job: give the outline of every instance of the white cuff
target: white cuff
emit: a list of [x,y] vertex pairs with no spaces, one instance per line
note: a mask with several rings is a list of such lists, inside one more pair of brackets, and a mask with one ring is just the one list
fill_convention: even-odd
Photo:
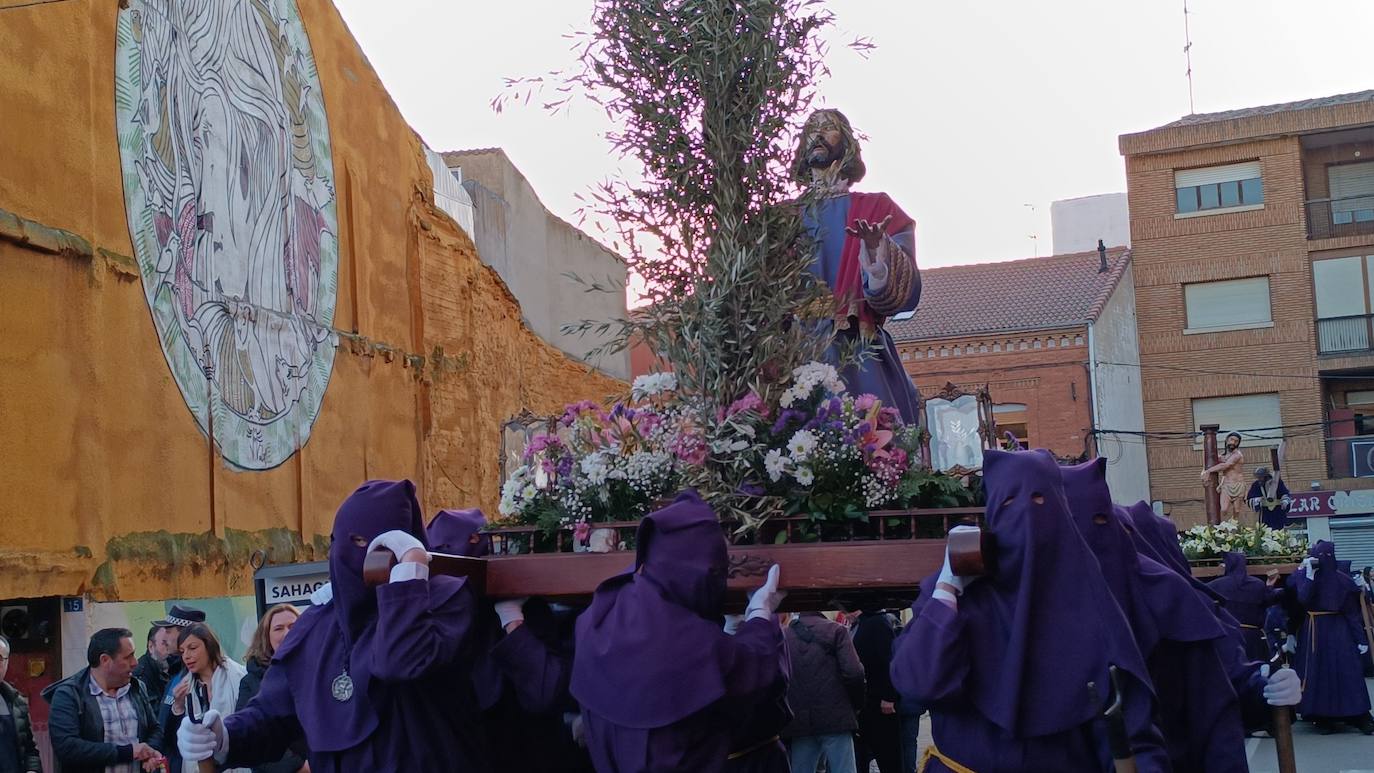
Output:
[[[885,235],[875,253],[870,252],[865,242],[860,242],[861,257],[860,265],[866,279],[865,287],[869,294],[876,294],[885,288],[890,275],[890,271],[887,261],[889,257],[888,241],[889,237]],[[869,263],[870,254],[873,258],[873,269],[869,270],[862,267]]]
[[957,607],[957,596],[949,591],[942,588],[938,588],[931,593],[933,599],[947,602]]
[[409,562],[402,561],[393,567],[390,574],[390,582],[394,583],[418,579],[426,581],[429,577],[429,566],[423,563]]

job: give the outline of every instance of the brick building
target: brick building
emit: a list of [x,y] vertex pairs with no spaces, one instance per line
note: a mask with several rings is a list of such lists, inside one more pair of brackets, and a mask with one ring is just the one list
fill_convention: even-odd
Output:
[[1109,459],[1109,481],[1118,502],[1129,503],[1148,497],[1145,457],[1138,436],[1111,434],[1096,444],[1093,429],[1141,431],[1140,391],[1130,250],[1118,246],[1101,253],[1091,251],[999,263],[924,269],[922,301],[913,316],[888,322],[906,369],[923,394],[934,393],[948,381],[967,388],[989,387],[999,432],[1008,431],[1030,446],[1047,448],[1063,458],[1100,453]]
[[[1338,500],[1340,516],[1374,509],[1359,503],[1366,495],[1349,491],[1374,487],[1369,462],[1374,443],[1374,399],[1374,346],[1371,342],[1371,274],[1374,270],[1374,90],[1359,93],[1185,118],[1148,131],[1119,137],[1126,164],[1144,390],[1145,425],[1150,432],[1187,432],[1209,422],[1245,432],[1247,468],[1268,462],[1268,448],[1287,438],[1288,482],[1295,490],[1320,489],[1341,494],[1323,499],[1322,513]],[[1202,454],[1198,442],[1186,437],[1147,441],[1152,493],[1184,525],[1203,520]],[[1374,519],[1357,517],[1310,521],[1313,537],[1337,534],[1337,544],[1374,560]]]

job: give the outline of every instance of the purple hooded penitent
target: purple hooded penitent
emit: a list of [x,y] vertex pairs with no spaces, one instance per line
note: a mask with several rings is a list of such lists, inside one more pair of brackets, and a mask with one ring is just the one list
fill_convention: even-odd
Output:
[[1340,571],[1333,543],[1321,539],[1309,548],[1309,555],[1316,559],[1316,576],[1310,580],[1302,568],[1293,575],[1297,598],[1305,609],[1306,617],[1297,635],[1298,649],[1294,665],[1304,683],[1304,692],[1298,711],[1306,718],[1344,718],[1369,713],[1370,702],[1363,678],[1363,664],[1357,646],[1369,644],[1356,603],[1351,603],[1358,591],[1351,577]]
[[441,510],[432,520],[427,528],[429,544],[434,552],[471,557],[479,557],[490,553],[490,536],[480,533],[486,524],[486,519],[481,509],[453,509]]
[[[1115,665],[1121,670],[1127,729],[1140,771],[1167,771],[1167,760],[1160,737],[1152,725],[1154,700],[1146,666],[1120,608],[1116,604],[1087,545],[1071,523],[1057,464],[1051,455],[1041,450],[1011,453],[988,450],[983,461],[988,526],[996,540],[992,574],[969,585],[955,608],[939,600],[926,600],[897,642],[891,668],[892,682],[904,698],[931,709],[934,744],[946,757],[977,771],[1036,771],[1105,770],[1111,767],[1103,725],[1096,719],[1109,690],[1108,666]],[[948,770],[937,761],[927,770]],[[922,588],[935,587],[933,577]]]
[[1240,552],[1228,552],[1223,557],[1223,575],[1207,584],[1223,598],[1223,606],[1236,620],[1241,629],[1247,656],[1253,660],[1269,660],[1269,653],[1263,629],[1266,607],[1277,602],[1281,596],[1282,590],[1268,588],[1265,582],[1248,574],[1246,555]]
[[[455,770],[480,769],[485,763],[468,668],[474,600],[462,581],[446,577],[404,581],[369,589],[361,577],[366,547],[376,536],[391,530],[405,531],[425,543],[423,520],[411,481],[368,481],[347,498],[336,514],[329,557],[333,601],[306,611],[276,653],[258,696],[224,721],[230,738],[228,766],[248,766],[280,759],[288,743],[303,735],[311,751],[309,760],[312,771],[419,770],[438,759],[450,761]],[[338,690],[339,677],[346,672],[352,690]]]
[[1231,644],[1218,618],[1189,583],[1172,570],[1138,553],[1128,521],[1113,505],[1106,481],[1106,460],[1101,458],[1061,469],[1073,521],[1101,565],[1107,584],[1128,619],[1140,651],[1147,660],[1159,703],[1158,723],[1164,734],[1174,771],[1247,771],[1241,707],[1218,649]]
[[781,672],[783,639],[780,627],[769,619],[748,620],[731,637],[720,626],[728,563],[725,539],[715,513],[693,492],[685,492],[667,507],[646,517],[638,528],[634,569],[601,583],[588,610],[578,620],[571,691],[583,707],[589,752],[599,770],[627,773],[664,770],[721,771],[730,752],[732,726],[773,695]]

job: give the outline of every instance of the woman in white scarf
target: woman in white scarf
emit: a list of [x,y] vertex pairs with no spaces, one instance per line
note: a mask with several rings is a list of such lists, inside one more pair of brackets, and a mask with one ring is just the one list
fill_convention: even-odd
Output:
[[[171,712],[177,720],[168,729],[174,738],[176,729],[187,713],[188,702],[193,716],[203,716],[208,709],[215,709],[224,717],[234,712],[239,690],[239,685],[246,673],[243,665],[225,656],[214,632],[205,624],[197,623],[183,629],[178,639],[178,646],[185,669],[184,674],[173,690]],[[183,761],[182,773],[198,773],[198,762]],[[203,700],[205,693],[192,687],[195,682],[205,685],[208,691],[208,700]],[[248,768],[233,768],[229,773],[250,773]]]

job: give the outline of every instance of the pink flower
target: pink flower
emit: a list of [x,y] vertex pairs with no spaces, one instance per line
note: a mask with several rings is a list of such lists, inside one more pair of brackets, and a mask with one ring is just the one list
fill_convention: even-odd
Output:
[[900,423],[900,414],[895,408],[889,407],[882,407],[878,413],[877,420],[878,426],[882,429],[891,429]]
[[876,406],[880,404],[879,398],[869,393],[865,393],[855,398],[854,405],[855,412],[866,413]]
[[761,397],[755,391],[751,391],[743,397],[733,402],[725,411],[725,417],[732,416],[745,411],[753,411],[764,418],[768,418],[768,410]]
[[687,464],[695,466],[699,466],[705,463],[707,456],[707,447],[704,439],[699,435],[692,433],[685,433],[679,435],[672,443],[671,450],[678,459]]
[[587,544],[591,529],[590,524],[584,521],[580,521],[573,526],[573,534],[576,541],[580,544]]

